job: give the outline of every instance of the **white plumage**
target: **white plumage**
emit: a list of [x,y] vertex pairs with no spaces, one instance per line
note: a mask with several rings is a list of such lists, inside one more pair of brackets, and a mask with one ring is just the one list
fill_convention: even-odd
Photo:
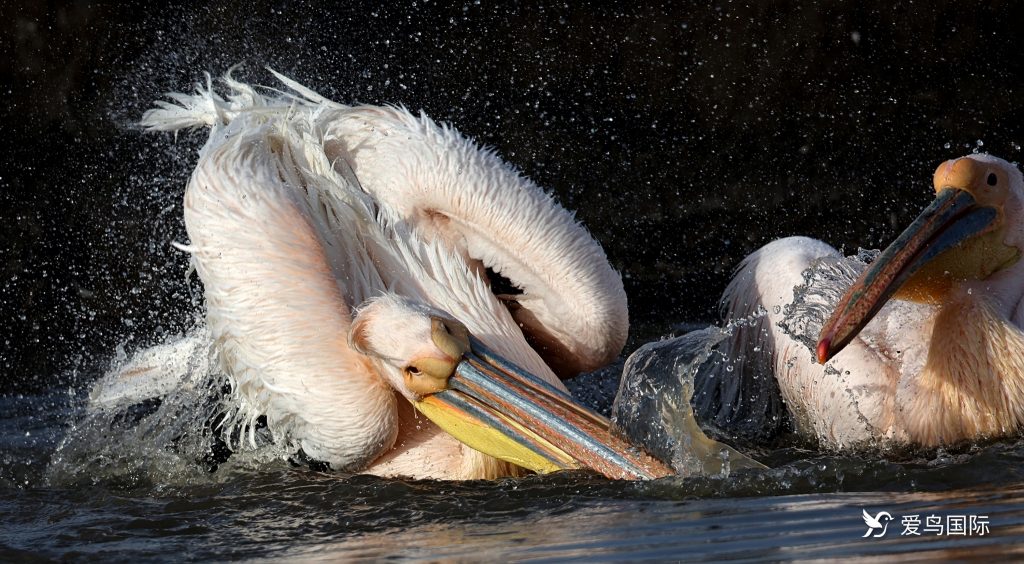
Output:
[[[456,318],[490,348],[564,391],[549,362],[566,373],[594,369],[613,359],[625,343],[628,321],[623,284],[594,240],[553,199],[502,161],[449,127],[397,107],[339,105],[276,73],[294,93],[266,95],[226,75],[227,99],[221,98],[208,83],[193,95],[175,94],[143,117],[143,126],[156,131],[210,126],[211,132],[185,193],[185,221],[191,242],[185,246],[204,285],[207,324],[218,364],[232,381],[231,424],[252,430],[254,420],[263,414],[276,440],[341,469],[442,478],[487,477],[512,471],[463,446],[422,419],[414,421],[410,407],[396,392],[412,400],[417,395],[404,386],[400,370],[408,355],[441,355],[431,347],[398,347],[400,343],[430,343],[430,315]],[[349,332],[361,304],[379,296],[393,296],[365,313],[382,339],[373,345],[379,356],[361,354],[349,345]],[[486,270],[499,273],[523,290],[519,296],[494,296]]]
[[[722,298],[728,319],[759,317],[755,331],[736,333],[730,345],[731,355],[757,350],[775,378],[797,431],[832,449],[906,445],[933,446],[1015,434],[1024,424],[1024,261],[1019,261],[1024,245],[1024,180],[1016,166],[989,155],[973,155],[941,164],[934,183],[940,199],[954,192],[972,194],[971,206],[938,227],[928,239],[899,239],[887,252],[900,256],[923,257],[919,248],[966,230],[961,219],[981,209],[992,218],[985,228],[962,235],[955,246],[924,262],[919,271],[890,268],[889,272],[907,272],[906,282],[889,284],[885,274],[866,273],[846,292],[857,272],[843,274],[840,254],[827,244],[799,236],[772,242],[745,259]],[[875,315],[843,307],[859,298],[869,299],[882,285],[897,286],[871,303],[885,303]],[[842,335],[855,335],[841,351],[833,355],[831,344]],[[845,330],[846,318],[871,321],[852,332]],[[835,309],[832,322],[818,336],[824,320]],[[879,268],[896,264],[883,256],[878,261]],[[914,225],[906,233],[917,234],[926,228]],[[817,358],[825,351],[830,358],[822,365]]]

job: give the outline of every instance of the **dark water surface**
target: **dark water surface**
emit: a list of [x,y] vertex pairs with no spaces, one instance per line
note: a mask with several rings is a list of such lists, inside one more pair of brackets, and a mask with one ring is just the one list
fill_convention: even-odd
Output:
[[[441,482],[386,480],[369,476],[341,476],[294,468],[281,461],[209,476],[162,477],[159,468],[104,479],[102,471],[70,478],[44,477],[46,466],[76,400],[64,393],[4,399],[0,408],[0,449],[4,454],[0,484],[1,560],[26,557],[121,560],[151,559],[190,560],[249,558],[321,559],[406,557],[411,559],[522,560],[680,559],[691,560],[820,558],[882,555],[907,557],[982,558],[1020,554],[1024,530],[1024,441],[994,444],[895,463],[873,458],[824,456],[794,449],[775,452],[766,460],[773,469],[724,477],[674,478],[645,483],[611,481],[582,472],[490,482]],[[926,516],[985,518],[988,534],[904,536],[900,518],[911,515]],[[882,538],[866,538],[861,512],[887,511],[896,518]]]

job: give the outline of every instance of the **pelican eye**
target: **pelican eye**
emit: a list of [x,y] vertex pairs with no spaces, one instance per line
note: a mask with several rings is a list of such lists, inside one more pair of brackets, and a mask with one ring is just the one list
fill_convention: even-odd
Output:
[[411,365],[406,368],[406,372],[411,375],[416,376],[414,375],[418,375],[422,372],[421,371],[418,367],[414,365]]
[[990,186],[996,186],[998,181],[998,177],[997,176],[994,172],[990,172],[987,177],[987,184]]

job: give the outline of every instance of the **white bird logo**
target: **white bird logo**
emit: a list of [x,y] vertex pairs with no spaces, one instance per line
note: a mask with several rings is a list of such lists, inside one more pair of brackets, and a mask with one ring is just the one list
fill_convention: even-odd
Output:
[[884,511],[879,512],[876,516],[872,517],[866,510],[862,510],[862,516],[865,523],[868,527],[868,531],[864,534],[862,538],[866,538],[873,533],[879,530],[881,530],[872,536],[876,538],[884,536],[886,533],[888,524],[893,518],[888,512]]

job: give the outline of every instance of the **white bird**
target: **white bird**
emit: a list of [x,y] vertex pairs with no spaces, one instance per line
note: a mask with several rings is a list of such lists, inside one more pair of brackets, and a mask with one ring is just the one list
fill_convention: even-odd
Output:
[[[830,449],[908,445],[929,447],[1017,434],[1024,423],[1024,266],[1024,181],[1018,167],[994,156],[977,154],[941,163],[934,176],[935,200],[848,288],[840,282],[833,287],[812,280],[815,271],[843,260],[837,251],[823,242],[797,236],[772,242],[746,258],[722,297],[728,320],[757,319],[754,329],[734,331],[725,356],[745,358],[745,369],[773,375],[797,432]],[[835,308],[819,335],[807,320],[817,313],[821,320]]]
[[[250,429],[261,415],[276,441],[341,470],[429,478],[487,478],[522,472],[589,466],[616,477],[647,477],[669,473],[661,464],[634,452],[607,432],[607,421],[572,404],[558,377],[600,367],[614,358],[625,344],[628,322],[623,285],[599,246],[564,208],[501,160],[447,126],[397,107],[349,106],[335,103],[275,72],[294,93],[268,95],[226,76],[227,100],[216,94],[209,82],[193,95],[169,94],[175,103],[161,102],[142,119],[148,129],[169,131],[209,125],[211,134],[185,192],[184,214],[193,264],[204,286],[206,320],[217,363],[232,381],[228,427]],[[496,353],[536,376],[538,380],[494,358]],[[146,367],[133,362],[131,374],[146,373]],[[419,417],[413,406],[441,427]]]
[[876,516],[872,517],[865,509],[862,509],[862,517],[868,529],[866,533],[861,538],[865,538],[869,536],[880,537],[886,535],[888,523],[894,518],[888,512],[884,511],[879,512]]

